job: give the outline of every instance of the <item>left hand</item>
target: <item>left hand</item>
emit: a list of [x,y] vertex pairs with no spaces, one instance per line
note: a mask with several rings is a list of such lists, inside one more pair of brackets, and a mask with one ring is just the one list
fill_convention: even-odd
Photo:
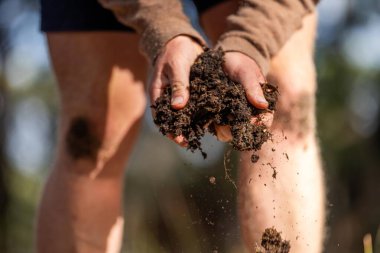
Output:
[[[154,104],[157,99],[162,93],[165,87],[169,85],[172,87],[171,107],[178,110],[184,108],[188,101],[190,96],[189,87],[190,86],[189,81],[190,71],[191,67],[198,55],[203,52],[202,46],[197,42],[188,36],[180,35],[170,40],[165,46],[159,56],[154,66],[150,87],[151,104]],[[173,136],[173,134],[167,134],[167,137],[181,146],[186,147],[187,145],[187,140],[182,136]],[[153,109],[151,113],[155,113]]]

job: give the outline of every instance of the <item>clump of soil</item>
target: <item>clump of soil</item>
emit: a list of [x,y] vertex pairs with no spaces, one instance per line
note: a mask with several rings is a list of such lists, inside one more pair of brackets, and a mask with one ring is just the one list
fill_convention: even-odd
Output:
[[[259,150],[264,142],[266,142],[270,137],[267,127],[260,123],[260,115],[268,111],[254,108],[247,100],[243,86],[241,84],[231,80],[223,70],[224,53],[220,50],[205,49],[207,50],[197,58],[191,69],[190,78],[190,98],[185,108],[178,110],[173,109],[170,104],[171,96],[171,87],[167,85],[162,94],[151,107],[155,109],[154,123],[159,127],[159,131],[164,135],[171,134],[175,136],[183,135],[188,142],[188,147],[191,151],[200,150],[206,159],[206,154],[202,151],[200,139],[207,131],[215,135],[215,125],[230,126],[233,139],[232,138],[231,144],[234,149],[241,151]],[[269,103],[269,110],[274,110],[278,95],[277,87],[265,82],[262,86],[265,97]],[[252,116],[258,117],[258,123],[254,125],[250,123]],[[258,159],[257,155],[253,155],[251,160],[255,163]]]
[[255,252],[256,253],[288,253],[290,249],[290,245],[289,241],[283,240],[280,233],[276,231],[276,229],[272,227],[273,228],[269,228],[265,229],[264,233],[263,233],[261,241],[261,245],[256,247]]

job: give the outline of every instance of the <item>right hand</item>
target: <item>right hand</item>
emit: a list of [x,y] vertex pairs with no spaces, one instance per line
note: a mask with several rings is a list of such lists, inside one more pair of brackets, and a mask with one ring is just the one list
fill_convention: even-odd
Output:
[[[180,35],[170,40],[165,46],[161,53],[158,57],[154,66],[152,78],[150,84],[150,92],[151,104],[153,105],[158,97],[162,94],[164,88],[169,84],[172,88],[171,106],[175,109],[183,109],[189,100],[189,79],[191,67],[198,55],[203,52],[202,46],[189,37]],[[183,136],[172,137],[169,133],[168,137],[181,146],[186,146],[187,142]]]
[[[268,109],[268,103],[265,98],[260,83],[265,83],[266,81],[264,76],[262,73],[260,68],[254,60],[242,53],[238,52],[226,52],[225,55],[224,67],[224,71],[228,74],[231,79],[237,82],[241,83],[245,90],[246,95],[248,102],[258,109]],[[231,131],[229,126],[225,126],[215,125],[216,134],[219,141],[228,142],[232,141],[232,136]],[[263,124],[269,128],[272,124],[273,120],[273,112],[267,112],[257,117],[252,117],[251,124]]]

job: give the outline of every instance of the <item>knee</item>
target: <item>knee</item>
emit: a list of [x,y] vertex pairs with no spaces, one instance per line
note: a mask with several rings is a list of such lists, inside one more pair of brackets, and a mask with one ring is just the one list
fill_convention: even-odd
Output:
[[74,160],[85,159],[95,161],[102,146],[102,136],[98,133],[97,129],[100,129],[94,123],[94,122],[87,117],[83,116],[77,116],[70,120],[69,127],[65,135],[65,141],[66,151],[69,156]]
[[134,112],[130,112],[124,117],[111,117],[107,114],[103,115],[98,115],[78,114],[63,121],[63,128],[60,146],[62,146],[62,150],[60,155],[65,165],[65,169],[75,173],[96,177],[99,175],[108,174],[112,171],[112,175],[119,175],[123,172],[125,163],[132,144],[136,138],[144,110],[135,108]]
[[[288,137],[298,139],[303,138],[315,132],[315,101],[316,85],[315,74],[313,68],[308,69],[307,65],[296,69],[286,69],[284,68],[282,73],[276,75],[277,78],[271,75],[268,79],[278,85],[280,94],[279,99],[274,117],[273,126],[276,130],[284,131]],[[304,69],[301,73],[299,68]]]
[[302,138],[309,134],[315,133],[315,104],[316,82],[316,74],[313,56],[316,26],[316,14],[314,13],[304,18],[302,29],[295,32],[278,53],[271,61],[271,69],[267,80],[278,85],[280,94],[276,112],[274,118],[273,127],[277,130],[287,132],[287,135],[296,138]]
[[315,101],[314,94],[308,93],[307,92],[298,94],[291,98],[289,98],[286,104],[280,102],[276,110],[274,118],[273,127],[279,130],[286,132],[286,134],[296,138],[303,138],[315,132]]

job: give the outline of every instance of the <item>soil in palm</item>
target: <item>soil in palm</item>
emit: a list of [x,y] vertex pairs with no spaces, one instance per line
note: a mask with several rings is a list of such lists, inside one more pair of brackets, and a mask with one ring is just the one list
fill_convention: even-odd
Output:
[[[174,136],[178,136],[182,135],[188,142],[188,147],[191,151],[200,150],[205,158],[206,156],[202,149],[200,140],[205,133],[209,132],[215,135],[215,125],[229,126],[233,138],[230,144],[235,149],[241,151],[257,151],[271,136],[267,128],[264,124],[260,124],[261,120],[260,116],[269,110],[271,111],[275,110],[278,94],[277,86],[267,83],[262,84],[265,97],[269,103],[269,108],[265,110],[258,109],[252,106],[247,100],[243,86],[239,83],[232,80],[229,77],[223,70],[224,53],[220,50],[214,50],[208,49],[197,58],[191,69],[190,78],[190,98],[185,108],[178,110],[173,109],[170,104],[171,94],[171,87],[167,86],[160,97],[156,100],[154,105],[152,106],[155,110],[154,122],[159,127],[159,131],[164,135],[170,134]],[[256,124],[251,124],[251,120],[253,116],[258,119]],[[252,157],[252,162],[256,162],[259,158],[254,154]]]

